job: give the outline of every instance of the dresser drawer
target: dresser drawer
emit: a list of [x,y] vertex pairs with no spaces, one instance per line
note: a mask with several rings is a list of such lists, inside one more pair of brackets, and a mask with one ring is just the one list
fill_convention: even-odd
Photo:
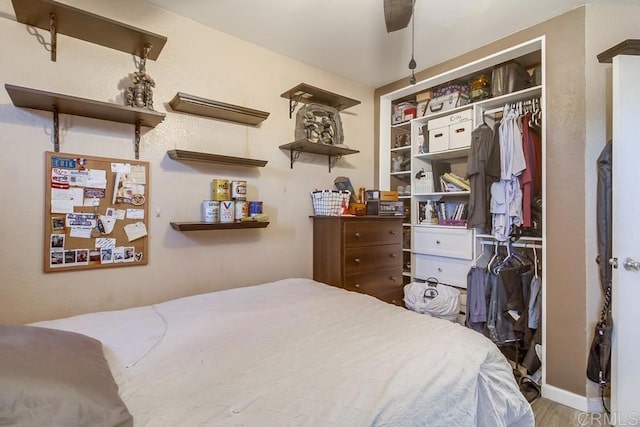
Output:
[[345,250],[344,265],[344,274],[351,274],[392,267],[401,268],[402,264],[402,244],[392,244],[390,245],[384,245],[348,248]]
[[434,255],[464,259],[472,259],[473,255],[472,251],[473,245],[473,230],[432,227],[413,227],[414,232],[413,247],[413,251],[417,253]]
[[402,270],[398,268],[388,268],[388,269],[372,271],[356,274],[346,275],[344,283],[344,289],[368,294],[374,296],[385,293],[398,290],[403,291]]
[[344,223],[344,239],[345,247],[350,247],[374,245],[402,243],[402,218],[395,220],[381,220],[377,221],[373,220],[362,220]]
[[415,254],[415,264],[416,277],[423,280],[432,277],[436,279],[441,283],[467,289],[467,274],[473,261],[458,259],[419,254]]
[[379,294],[373,295],[377,298],[385,302],[396,305],[404,307],[405,306],[404,301],[404,287],[399,287],[401,288],[397,289]]

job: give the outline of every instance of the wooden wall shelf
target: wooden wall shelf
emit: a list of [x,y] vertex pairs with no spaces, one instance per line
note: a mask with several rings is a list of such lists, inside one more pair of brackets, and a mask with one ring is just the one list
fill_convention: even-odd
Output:
[[51,0],[11,0],[18,22],[52,32],[51,33],[51,60],[56,61],[56,34],[58,33],[138,56],[142,56],[145,45],[150,44],[152,47],[146,57],[153,60],[157,59],[167,40],[166,37],[143,30],[88,12]]
[[196,222],[170,222],[171,226],[174,230],[181,231],[217,230],[234,229],[264,228],[268,226],[270,222],[247,221],[234,223],[218,223]]
[[280,149],[290,150],[290,167],[293,168],[293,164],[298,158],[301,152],[306,152],[328,156],[329,167],[329,171],[342,156],[346,155],[360,153],[356,150],[333,145],[318,143],[314,143],[307,140],[298,140],[293,142],[279,146]]
[[268,118],[271,113],[225,103],[178,92],[169,103],[173,110],[198,115],[225,120],[248,125],[257,125]]
[[248,167],[264,167],[268,161],[262,160],[213,154],[184,150],[175,149],[173,150],[168,150],[167,152],[170,158],[177,161],[191,161],[207,163],[212,163]]
[[293,112],[299,102],[307,104],[320,104],[329,106],[335,108],[340,111],[362,103],[360,101],[337,94],[309,85],[305,83],[301,83],[281,94],[281,97],[289,100],[290,113],[289,116],[292,117]]
[[29,108],[54,112],[54,139],[55,151],[59,152],[58,134],[58,114],[61,113],[136,125],[136,159],[138,159],[138,151],[140,126],[154,127],[165,119],[165,114],[150,110],[82,98],[13,85],[5,84],[6,89],[13,103],[17,107]]

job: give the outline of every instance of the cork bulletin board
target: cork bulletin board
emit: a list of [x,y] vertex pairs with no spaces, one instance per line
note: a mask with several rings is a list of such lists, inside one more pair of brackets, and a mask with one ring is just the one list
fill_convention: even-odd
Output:
[[149,172],[148,162],[50,152],[46,152],[45,189],[44,272],[52,272],[145,265],[149,262],[148,238]]

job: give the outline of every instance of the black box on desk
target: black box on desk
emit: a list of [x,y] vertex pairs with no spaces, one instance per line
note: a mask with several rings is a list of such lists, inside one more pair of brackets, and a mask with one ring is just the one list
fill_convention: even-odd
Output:
[[404,203],[401,201],[381,201],[373,200],[367,202],[367,215],[395,216],[404,216]]

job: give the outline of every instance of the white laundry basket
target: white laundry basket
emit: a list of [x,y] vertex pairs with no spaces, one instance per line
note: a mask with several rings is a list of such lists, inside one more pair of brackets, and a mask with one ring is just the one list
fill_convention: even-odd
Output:
[[453,287],[441,284],[435,278],[428,278],[426,282],[412,282],[404,286],[404,296],[405,306],[412,311],[455,322],[460,311],[460,291]]

